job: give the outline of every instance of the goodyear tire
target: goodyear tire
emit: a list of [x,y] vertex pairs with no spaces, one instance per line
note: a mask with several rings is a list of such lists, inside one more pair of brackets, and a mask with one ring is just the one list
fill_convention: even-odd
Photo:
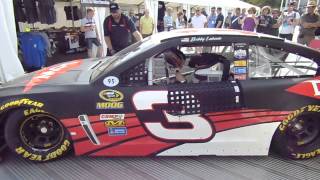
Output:
[[6,142],[10,149],[14,152],[19,156],[30,161],[37,162],[42,162],[54,160],[59,158],[67,154],[72,148],[71,143],[70,136],[67,132],[64,127],[58,119],[51,115],[37,108],[32,108],[28,109],[20,109],[13,112],[9,115],[5,127],[5,138]]
[[315,157],[320,155],[320,106],[314,105],[310,105],[301,108],[290,114],[280,125],[276,131],[273,140],[272,145],[275,151],[281,155],[293,159],[307,159]]

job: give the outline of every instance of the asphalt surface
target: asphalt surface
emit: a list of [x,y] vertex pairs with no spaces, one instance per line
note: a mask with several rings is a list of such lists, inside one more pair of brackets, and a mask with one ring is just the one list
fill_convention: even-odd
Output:
[[314,159],[301,161],[285,160],[275,155],[267,157],[218,157],[214,156],[192,157],[168,157],[146,158],[102,158],[80,157],[70,156],[56,161],[45,163],[31,163],[16,157],[12,154],[7,154],[5,160],[0,165],[0,180],[30,179],[60,179],[58,180],[67,179],[81,180],[84,179],[102,179],[106,180],[110,179],[131,180],[161,180],[172,179],[177,180],[206,179],[232,180],[235,179],[252,179],[256,180],[273,179],[303,180],[320,180],[320,157]]

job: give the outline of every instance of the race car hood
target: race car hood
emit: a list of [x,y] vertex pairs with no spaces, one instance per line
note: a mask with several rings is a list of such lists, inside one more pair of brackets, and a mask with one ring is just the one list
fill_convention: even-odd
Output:
[[68,62],[62,63],[47,67],[35,72],[26,74],[20,77],[9,82],[1,85],[2,88],[18,87],[22,87],[24,92],[28,92],[33,88],[37,86],[58,85],[86,84],[88,84],[92,73],[95,67],[99,65],[103,61],[97,60],[88,59],[86,60],[76,60]]

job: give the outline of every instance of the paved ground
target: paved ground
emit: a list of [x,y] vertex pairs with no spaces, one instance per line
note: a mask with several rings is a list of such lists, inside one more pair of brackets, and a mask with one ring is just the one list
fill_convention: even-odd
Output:
[[274,155],[267,157],[216,157],[212,156],[198,157],[173,157],[151,158],[119,158],[115,159],[101,158],[77,157],[70,157],[49,163],[37,164],[26,162],[8,153],[6,160],[0,164],[0,180],[23,179],[39,179],[43,180],[48,179],[72,179],[76,180],[85,179],[110,179],[131,180],[135,179],[142,180],[161,180],[172,179],[176,180],[203,179],[216,179],[220,180],[247,179],[273,179],[308,180],[320,180],[320,157],[312,160],[298,161],[284,160]]

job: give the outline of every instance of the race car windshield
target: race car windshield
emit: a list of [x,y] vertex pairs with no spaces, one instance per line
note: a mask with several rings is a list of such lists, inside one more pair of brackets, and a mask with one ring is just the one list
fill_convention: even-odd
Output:
[[112,56],[112,57],[105,59],[103,63],[95,70],[91,76],[91,80],[95,80],[98,77],[105,72],[107,72],[120,65],[126,62],[131,58],[149,49],[155,45],[156,43],[149,37],[126,48]]

